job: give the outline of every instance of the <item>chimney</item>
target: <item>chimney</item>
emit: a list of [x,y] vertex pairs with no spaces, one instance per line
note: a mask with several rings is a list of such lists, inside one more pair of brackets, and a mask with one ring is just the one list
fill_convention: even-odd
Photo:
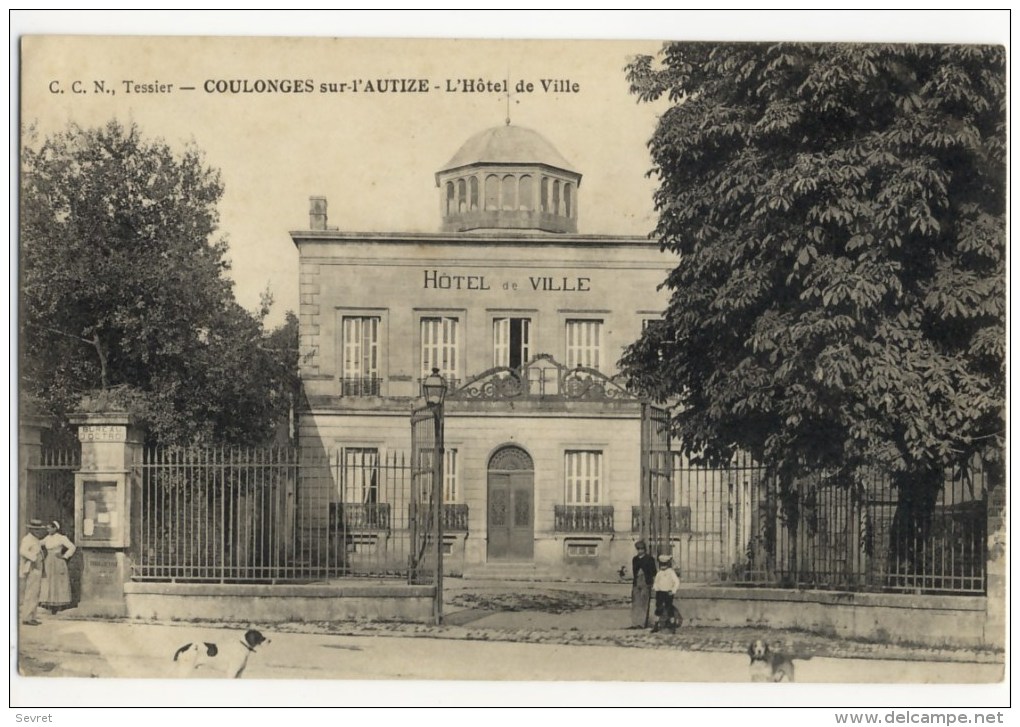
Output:
[[327,199],[324,197],[313,197],[308,198],[310,202],[309,217],[309,223],[310,229],[314,231],[327,229]]

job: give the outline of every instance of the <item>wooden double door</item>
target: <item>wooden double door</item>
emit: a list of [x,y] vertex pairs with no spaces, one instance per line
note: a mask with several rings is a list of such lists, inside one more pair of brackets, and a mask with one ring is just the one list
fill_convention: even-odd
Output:
[[487,527],[488,539],[487,556],[489,561],[532,561],[534,553],[534,472],[532,459],[522,448],[509,446],[497,451],[490,459],[488,471],[487,500]]

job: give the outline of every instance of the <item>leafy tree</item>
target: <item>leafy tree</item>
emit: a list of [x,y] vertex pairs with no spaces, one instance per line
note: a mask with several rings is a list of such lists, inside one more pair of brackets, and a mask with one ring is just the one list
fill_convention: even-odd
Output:
[[202,154],[191,146],[178,154],[162,141],[145,140],[137,127],[111,123],[91,130],[72,125],[39,144],[30,136],[22,155],[20,288],[21,389],[62,419],[78,406],[129,406],[145,420],[155,442],[183,444],[214,440],[226,443],[257,443],[266,439],[286,410],[285,391],[291,355],[272,345],[263,325],[269,302],[254,316],[236,303],[227,277],[226,240],[216,236],[218,203],[223,190],[218,172],[205,166]]
[[899,492],[898,528],[924,530],[941,482],[941,470],[1003,446],[1005,386],[1005,64],[1003,47],[909,45],[669,43],[659,59],[640,56],[627,67],[632,92],[646,102],[666,97],[669,102],[649,144],[659,185],[654,198],[659,216],[655,236],[682,259],[663,284],[673,292],[665,317],[627,350],[620,365],[637,387],[659,399],[678,402],[675,430],[687,451],[726,461],[735,448],[746,449],[774,468],[786,486],[810,472],[829,471],[851,483],[867,466],[880,465],[892,473]]

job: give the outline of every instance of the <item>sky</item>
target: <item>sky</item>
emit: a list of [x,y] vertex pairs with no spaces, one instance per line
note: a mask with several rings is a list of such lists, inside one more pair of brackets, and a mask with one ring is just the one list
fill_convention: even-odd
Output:
[[[345,231],[439,232],[439,195],[434,175],[471,135],[506,122],[540,131],[583,176],[579,192],[579,232],[646,236],[655,226],[651,198],[655,183],[645,175],[652,165],[645,145],[654,128],[656,106],[639,104],[629,95],[623,67],[635,53],[656,53],[661,43],[646,41],[592,42],[290,39],[33,37],[22,42],[22,123],[35,125],[41,139],[72,122],[93,127],[113,118],[178,147],[191,142],[204,151],[207,164],[221,170],[225,191],[219,206],[221,232],[228,237],[236,294],[242,305],[254,309],[267,286],[276,298],[275,319],[297,305],[297,255],[288,231],[308,228],[308,197],[326,196],[329,206],[329,224]],[[234,80],[254,88],[267,79],[301,81],[304,93],[219,93]],[[429,89],[392,93],[366,92],[369,83],[377,87],[379,80],[398,81],[402,88]],[[499,85],[508,77],[511,94],[465,88]],[[170,87],[166,93],[137,93],[136,87]]]
[[[220,232],[228,239],[236,297],[253,311],[263,290],[270,290],[276,302],[269,323],[280,323],[286,310],[297,310],[297,255],[288,231],[308,228],[308,197],[325,195],[329,204],[329,224],[345,231],[439,231],[439,196],[433,174],[475,133],[504,123],[508,112],[513,124],[539,130],[583,175],[579,196],[579,232],[646,236],[655,226],[647,142],[666,103],[640,104],[629,94],[623,67],[634,54],[656,54],[663,38],[705,39],[814,38],[821,40],[906,39],[992,41],[1003,31],[982,13],[765,12],[503,13],[347,13],[327,11],[259,14],[259,20],[231,12],[52,13],[27,11],[14,14],[12,33],[88,34],[28,39],[22,43],[20,77],[12,78],[12,90],[20,93],[20,122],[35,124],[42,137],[72,122],[94,126],[114,118],[179,147],[191,142],[205,152],[207,164],[221,170],[225,190],[220,206]],[[207,93],[205,83],[261,79],[312,80],[314,93]],[[428,93],[364,93],[365,82],[381,79],[428,80]],[[499,91],[449,92],[447,88],[463,88],[467,79],[489,83],[510,79],[511,99]],[[321,92],[322,84],[362,81],[361,92]],[[174,84],[168,93],[129,92],[127,81],[150,86]],[[557,81],[569,91],[543,91],[541,80]],[[533,84],[534,92],[515,92],[521,82]],[[96,80],[115,93],[94,93]],[[504,41],[500,37],[533,38],[529,41]],[[75,80],[87,93],[72,93]]]

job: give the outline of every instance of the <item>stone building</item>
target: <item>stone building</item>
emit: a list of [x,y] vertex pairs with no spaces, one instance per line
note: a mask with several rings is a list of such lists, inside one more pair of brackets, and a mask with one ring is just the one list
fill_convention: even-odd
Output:
[[420,381],[436,367],[447,381],[445,481],[447,568],[467,576],[607,577],[629,562],[637,536],[643,451],[648,450],[647,408],[620,384],[615,366],[622,352],[666,306],[666,292],[656,291],[674,261],[647,238],[579,233],[581,174],[541,134],[510,124],[484,131],[468,140],[434,176],[440,199],[438,233],[362,233],[329,227],[326,198],[311,198],[309,229],[290,233],[300,255],[301,375],[307,402],[297,421],[301,445],[339,453],[332,500],[386,506],[387,517],[364,517],[362,546],[373,543],[373,527],[397,528],[405,508],[402,495],[364,471],[393,453],[411,450],[410,411],[421,394]]

